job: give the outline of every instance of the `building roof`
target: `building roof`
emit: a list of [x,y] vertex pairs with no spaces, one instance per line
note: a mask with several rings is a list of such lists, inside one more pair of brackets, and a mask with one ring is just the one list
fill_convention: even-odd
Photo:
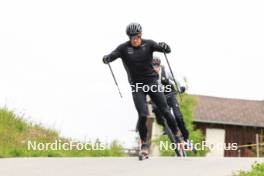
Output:
[[211,123],[215,124],[236,125],[245,126],[264,127],[264,101],[248,100],[237,99],[225,98],[214,97],[208,96],[194,95],[197,99],[197,104],[194,109],[194,121],[197,122]]

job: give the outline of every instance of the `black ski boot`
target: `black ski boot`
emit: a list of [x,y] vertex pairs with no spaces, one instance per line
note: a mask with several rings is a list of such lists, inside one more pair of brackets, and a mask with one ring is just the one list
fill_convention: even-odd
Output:
[[146,143],[142,143],[141,146],[139,153],[139,160],[148,159],[149,157],[149,145]]

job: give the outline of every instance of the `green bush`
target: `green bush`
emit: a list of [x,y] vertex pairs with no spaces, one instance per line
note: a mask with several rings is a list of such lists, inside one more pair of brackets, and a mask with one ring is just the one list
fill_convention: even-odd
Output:
[[264,174],[264,163],[259,163],[255,162],[252,166],[251,171],[238,171],[238,172],[233,174],[233,176],[263,176]]
[[[28,150],[27,141],[36,141],[36,143],[52,143],[57,140],[64,142],[69,142],[70,139],[61,138],[58,133],[54,130],[45,128],[38,124],[33,124],[24,119],[24,118],[17,115],[12,111],[5,108],[0,108],[0,157],[37,157],[41,156],[48,157],[64,157],[99,156],[124,156],[125,154],[122,146],[117,142],[119,141],[114,141],[103,150],[79,150],[75,149],[71,150],[57,150],[55,151],[50,149],[46,150]],[[95,143],[101,143],[99,139]]]

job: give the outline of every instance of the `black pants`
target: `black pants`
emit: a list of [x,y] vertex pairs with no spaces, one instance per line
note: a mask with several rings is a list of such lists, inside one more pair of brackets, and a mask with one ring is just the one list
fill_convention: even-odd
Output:
[[[167,101],[169,106],[172,110],[178,126],[182,134],[185,141],[189,138],[189,132],[187,128],[186,127],[185,123],[183,119],[183,116],[180,110],[179,105],[176,98],[176,94],[172,92],[173,93],[171,93],[167,95],[166,96]],[[158,124],[163,125],[162,118],[162,114],[157,107],[156,108],[154,104],[153,108],[153,112],[155,113],[157,121]]]
[[[167,103],[166,98],[163,92],[156,90],[156,91],[151,90],[147,91],[142,89],[138,89],[136,92],[132,87],[132,94],[135,106],[137,110],[139,118],[137,127],[139,132],[140,137],[142,141],[147,142],[147,128],[146,123],[147,117],[149,113],[146,100],[146,95],[150,95],[151,99],[156,105],[162,115],[167,121],[170,128],[172,132],[176,134],[178,129],[176,120],[175,119],[171,113]],[[144,84],[144,85],[149,87],[153,86],[157,86],[159,85],[157,81],[153,81],[150,83]]]

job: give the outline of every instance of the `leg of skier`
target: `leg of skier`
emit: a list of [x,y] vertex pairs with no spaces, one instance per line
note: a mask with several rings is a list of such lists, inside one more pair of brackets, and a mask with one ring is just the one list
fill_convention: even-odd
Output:
[[151,92],[149,93],[151,97],[151,98],[157,106],[160,112],[161,112],[161,116],[163,123],[166,133],[170,139],[172,143],[176,144],[178,146],[175,150],[177,156],[186,156],[186,154],[184,151],[184,142],[180,134],[178,133],[180,132],[178,129],[177,123],[175,119],[171,113],[166,100],[165,96],[163,92]]
[[173,112],[174,115],[177,122],[179,128],[181,132],[185,142],[185,149],[188,150],[193,151],[195,153],[197,152],[194,147],[192,143],[189,139],[189,132],[187,128],[186,127],[183,117],[182,113],[181,113],[179,105],[175,94],[170,94],[168,95],[167,96],[167,101],[170,108],[172,108]]
[[[169,126],[169,127],[174,134],[177,135],[178,131],[177,123],[175,119],[171,113],[168,106],[166,99],[166,98],[163,92],[159,91],[150,91],[149,94],[151,98],[156,105],[158,109],[159,109],[163,116],[166,120]],[[158,87],[158,83],[157,82],[153,82],[152,85],[157,85]]]
[[167,99],[168,104],[171,109],[172,107],[173,113],[179,128],[183,136],[185,142],[186,141],[187,141],[189,137],[189,133],[187,128],[186,127],[185,123],[183,119],[183,116],[180,110],[179,105],[177,101],[176,97],[177,96],[173,93],[170,94],[166,96],[168,96]]
[[156,120],[158,124],[164,126],[164,123],[162,119],[163,119],[162,115],[163,116],[159,109],[157,107],[154,103],[152,103],[153,113],[155,114]]
[[140,148],[142,153],[146,155],[148,155],[148,149],[149,147],[147,139],[148,130],[146,124],[146,123],[148,112],[146,98],[146,93],[145,93],[142,91],[138,91],[132,93],[134,103],[137,110],[139,119],[138,118],[137,128],[139,132],[139,134],[141,141],[141,146]]

